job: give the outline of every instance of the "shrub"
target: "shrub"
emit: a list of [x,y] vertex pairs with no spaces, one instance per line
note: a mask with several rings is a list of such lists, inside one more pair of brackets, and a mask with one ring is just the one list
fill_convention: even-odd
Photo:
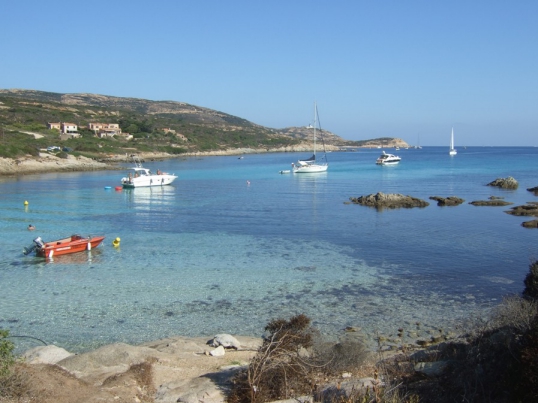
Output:
[[234,380],[234,384],[227,402],[240,403],[256,403],[284,399],[309,393],[312,391],[311,368],[301,356],[301,351],[312,346],[312,331],[310,327],[310,319],[303,314],[293,317],[288,321],[281,319],[277,319],[270,322],[265,329],[269,334],[265,337],[262,345],[246,370],[239,373]]
[[11,366],[14,364],[15,360],[13,353],[14,348],[14,344],[8,339],[9,335],[9,331],[7,330],[0,329],[0,378],[5,377],[9,375]]
[[490,326],[494,329],[509,327],[521,333],[523,333],[529,330],[534,322],[538,312],[538,301],[525,299],[518,296],[509,296],[504,298],[502,302],[494,309]]
[[534,260],[529,267],[529,272],[526,276],[524,280],[525,290],[524,288],[523,295],[526,297],[534,300],[538,299],[538,261]]
[[363,342],[356,340],[347,340],[337,343],[331,343],[321,342],[314,345],[312,359],[313,364],[322,367],[323,371],[328,374],[334,375],[352,371],[360,366],[364,364],[369,355],[368,349]]

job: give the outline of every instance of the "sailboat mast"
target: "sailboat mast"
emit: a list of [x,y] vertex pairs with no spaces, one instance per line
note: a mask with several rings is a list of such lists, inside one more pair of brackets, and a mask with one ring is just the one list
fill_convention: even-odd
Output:
[[316,135],[317,117],[317,109],[316,102],[314,102],[314,148],[313,152],[314,154],[314,158],[316,155]]

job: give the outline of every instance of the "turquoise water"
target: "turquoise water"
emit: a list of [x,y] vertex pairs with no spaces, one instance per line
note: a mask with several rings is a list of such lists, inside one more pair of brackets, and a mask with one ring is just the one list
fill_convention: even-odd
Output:
[[[507,215],[508,207],[474,207],[467,202],[501,196],[517,205],[538,199],[525,189],[538,185],[537,164],[538,148],[467,148],[450,158],[446,146],[394,151],[403,159],[399,165],[383,167],[374,164],[380,150],[328,154],[329,172],[316,174],[278,174],[304,155],[292,153],[179,159],[144,163],[153,170],[159,169],[180,175],[171,187],[115,191],[124,171],[28,175],[15,178],[0,178],[0,233],[3,242],[0,263],[0,328],[8,328],[12,335],[32,336],[76,352],[115,342],[139,343],[175,335],[210,336],[219,333],[259,336],[270,319],[305,313],[324,334],[335,336],[346,326],[356,326],[371,334],[389,334],[420,321],[424,328],[448,328],[469,315],[483,315],[506,295],[521,292],[530,260],[536,257],[538,231],[521,227],[521,222],[532,219]],[[88,253],[60,256],[49,262],[21,253],[39,235],[47,242],[74,233],[107,235],[104,244]],[[411,195],[432,202],[424,209],[377,210],[347,203],[349,198],[379,192]],[[521,183],[518,190],[510,191],[484,186],[496,178],[513,176]],[[458,207],[438,207],[430,196],[459,196],[467,201]],[[32,339],[15,339],[26,348],[36,344]],[[121,248],[111,246],[116,236],[121,238]],[[25,230],[30,223],[36,226],[34,233]]]

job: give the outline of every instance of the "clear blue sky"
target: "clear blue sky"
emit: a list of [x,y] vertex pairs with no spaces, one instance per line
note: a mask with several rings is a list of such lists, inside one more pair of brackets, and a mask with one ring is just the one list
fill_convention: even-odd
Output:
[[1,2],[0,89],[19,88],[65,93],[93,93],[123,97],[180,101],[221,111],[273,128],[307,125],[312,121],[314,100],[318,104],[321,126],[346,139],[357,140],[387,136],[401,138],[411,144],[448,146],[451,127],[455,130],[456,145],[538,145],[538,0],[453,0],[449,1],[297,0],[211,0],[93,1],[20,0]]

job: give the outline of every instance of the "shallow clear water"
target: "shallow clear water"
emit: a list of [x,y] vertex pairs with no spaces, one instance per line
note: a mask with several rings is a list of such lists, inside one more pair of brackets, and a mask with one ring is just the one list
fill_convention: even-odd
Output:
[[[0,261],[0,328],[8,328],[12,335],[28,335],[76,352],[119,341],[137,343],[175,335],[208,336],[221,332],[259,336],[270,319],[304,313],[311,317],[315,326],[328,335],[336,335],[346,326],[362,327],[367,333],[387,333],[420,321],[424,327],[449,327],[460,318],[483,313],[505,295],[522,291],[530,259],[536,257],[538,231],[522,228],[521,222],[531,219],[504,214],[508,207],[475,207],[467,203],[495,195],[519,205],[538,198],[525,189],[538,185],[537,164],[538,148],[468,148],[449,158],[447,148],[429,147],[397,151],[402,158],[400,165],[384,167],[374,165],[380,150],[328,154],[329,172],[316,174],[278,174],[303,154],[275,154],[177,159],[144,164],[148,167],[180,175],[171,187],[114,191],[124,173],[119,171],[30,175],[17,178],[0,178],[0,198],[2,250]],[[57,257],[51,262],[21,254],[37,235],[48,241],[74,233],[107,235],[104,244],[91,252]],[[346,203],[349,198],[379,192],[402,193],[432,202],[424,209],[378,210]],[[513,176],[521,183],[518,190],[510,191],[484,186],[496,178]],[[459,196],[467,201],[458,207],[438,207],[430,196]],[[121,237],[121,248],[114,248],[111,240]],[[35,343],[30,339],[16,339],[18,345]],[[25,230],[29,223],[36,225],[34,233]]]

